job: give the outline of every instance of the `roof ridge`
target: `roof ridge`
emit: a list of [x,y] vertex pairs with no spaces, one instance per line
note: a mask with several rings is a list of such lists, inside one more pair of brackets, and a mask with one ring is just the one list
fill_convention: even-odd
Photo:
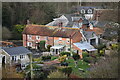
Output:
[[[60,28],[59,26],[50,26],[42,25],[32,24],[29,26],[34,26],[45,27],[49,27],[56,28]],[[60,27],[62,28],[69,29],[74,29],[79,30],[79,28],[75,28],[65,27]],[[27,28],[29,25],[26,25]]]

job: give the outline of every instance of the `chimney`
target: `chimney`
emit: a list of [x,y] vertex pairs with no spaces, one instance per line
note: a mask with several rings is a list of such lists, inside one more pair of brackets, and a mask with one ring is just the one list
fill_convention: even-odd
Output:
[[29,19],[28,21],[27,19],[27,25],[31,24],[30,23]]

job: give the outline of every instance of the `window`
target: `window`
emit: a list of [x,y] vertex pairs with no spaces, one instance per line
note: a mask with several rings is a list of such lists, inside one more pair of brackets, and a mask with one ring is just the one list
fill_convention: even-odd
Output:
[[83,9],[81,9],[81,13],[84,14],[85,12],[85,10]]
[[28,42],[28,44],[27,42],[28,46],[32,47],[32,42]]
[[59,38],[59,41],[63,40],[61,39],[63,38]]
[[16,56],[12,56],[12,61],[16,61]]
[[92,14],[92,9],[88,9],[88,13],[91,14]]
[[26,57],[24,55],[20,55],[20,59],[22,59]]
[[28,39],[32,39],[32,35],[28,35]]
[[71,39],[66,39],[69,44],[70,40]]
[[36,39],[39,40],[40,40],[40,36],[36,36]]

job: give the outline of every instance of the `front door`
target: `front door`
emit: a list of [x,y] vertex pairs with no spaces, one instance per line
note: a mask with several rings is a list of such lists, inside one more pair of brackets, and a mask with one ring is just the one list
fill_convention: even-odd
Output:
[[2,59],[2,66],[5,66],[5,56],[3,56]]

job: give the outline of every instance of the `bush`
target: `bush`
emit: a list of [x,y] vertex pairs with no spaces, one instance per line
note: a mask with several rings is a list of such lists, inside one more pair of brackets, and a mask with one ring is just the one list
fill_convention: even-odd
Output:
[[70,75],[72,71],[72,67],[69,66],[65,67],[61,66],[63,67],[59,67],[58,70],[62,71],[64,73],[69,76]]
[[41,41],[40,41],[39,45],[40,43],[39,48],[41,51],[46,51],[45,47],[45,43],[47,43],[43,40]]
[[66,76],[63,72],[56,70],[58,71],[50,72],[50,75],[49,73],[48,78],[59,78],[57,79],[62,78],[67,78],[67,74]]
[[61,56],[65,55],[70,56],[71,53],[69,52],[61,52],[60,54]]
[[67,55],[64,55],[60,57],[57,59],[61,62],[64,62],[66,59]]
[[50,60],[51,58],[51,56],[42,56],[42,60],[46,61],[44,60]]
[[118,47],[118,45],[116,44],[112,44],[111,47],[113,49],[117,49]]
[[52,47],[52,45],[47,45],[47,51],[51,52],[50,51],[50,47]]
[[92,63],[96,62],[96,59],[92,57],[87,57],[83,58],[84,61],[88,63]]
[[54,60],[58,58],[59,57],[53,56],[52,55],[51,60]]
[[75,54],[74,52],[72,57],[75,59],[73,60],[77,60],[80,59],[80,55],[76,53]]
[[83,58],[88,57],[89,57],[89,53],[87,52],[82,52],[82,54]]
[[104,56],[104,50],[100,50],[100,56]]

